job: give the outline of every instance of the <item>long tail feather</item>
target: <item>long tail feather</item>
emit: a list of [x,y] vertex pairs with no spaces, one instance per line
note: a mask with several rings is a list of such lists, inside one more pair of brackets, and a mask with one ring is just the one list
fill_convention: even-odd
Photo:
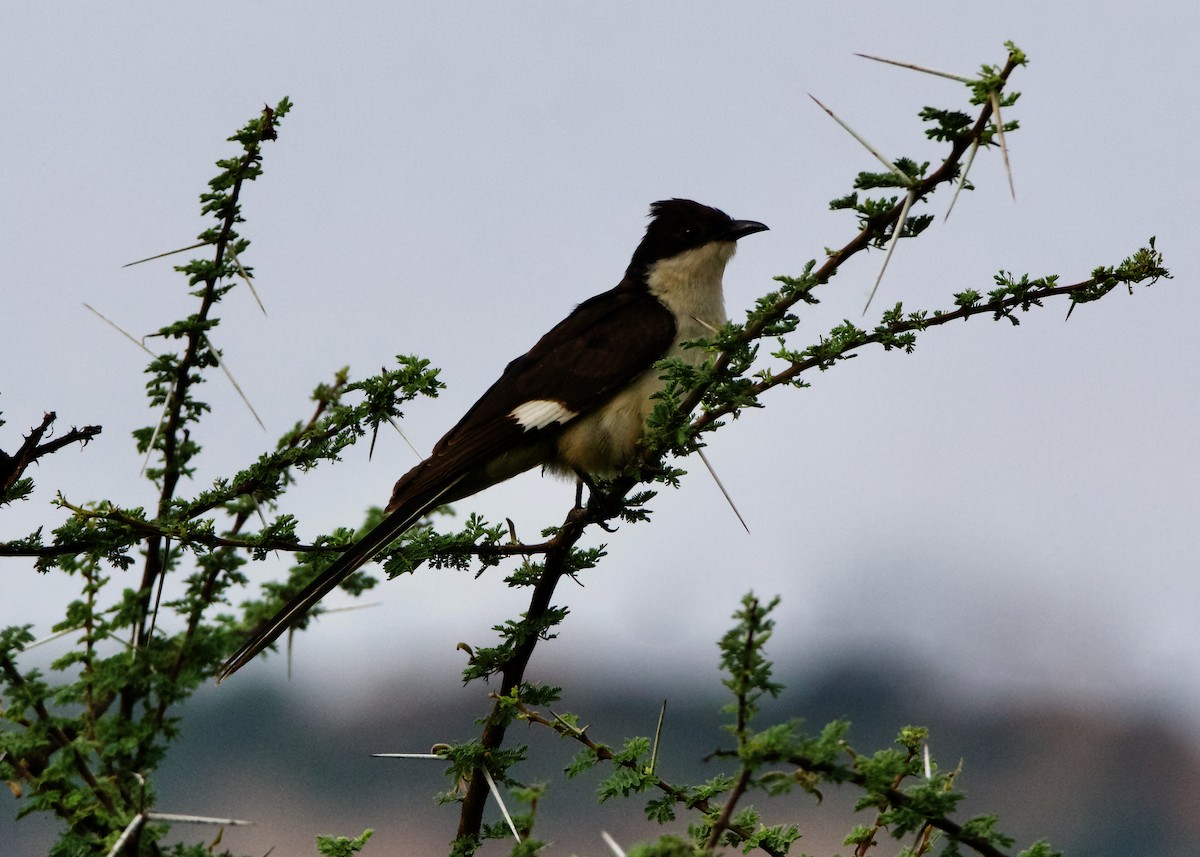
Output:
[[460,477],[448,484],[431,499],[410,504],[401,504],[381,522],[315,578],[270,619],[255,629],[247,640],[221,667],[215,675],[219,684],[259,654],[320,600],[410,527],[435,505],[460,481]]

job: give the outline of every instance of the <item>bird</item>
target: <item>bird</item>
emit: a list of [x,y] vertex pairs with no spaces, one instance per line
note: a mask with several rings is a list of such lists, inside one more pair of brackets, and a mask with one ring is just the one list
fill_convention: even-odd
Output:
[[383,519],[251,635],[215,674],[219,683],[249,662],[332,590],[435,507],[460,500],[535,467],[587,481],[612,477],[634,457],[657,393],[666,385],[656,362],[672,356],[696,363],[704,357],[701,349],[684,349],[684,343],[708,337],[726,322],[722,276],[740,238],[769,229],[759,221],[734,219],[722,211],[691,200],[674,198],[651,203],[649,224],[618,285],[581,303],[522,356],[510,361],[499,378],[436,444],[430,455],[397,480]]

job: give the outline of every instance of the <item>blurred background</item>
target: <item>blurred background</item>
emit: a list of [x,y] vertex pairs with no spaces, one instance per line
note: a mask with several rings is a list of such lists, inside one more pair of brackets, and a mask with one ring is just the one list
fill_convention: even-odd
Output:
[[[970,76],[981,63],[1003,64],[1009,38],[1032,58],[1010,85],[1026,94],[1004,116],[1023,125],[1009,140],[1017,198],[1011,199],[998,152],[983,152],[949,222],[941,196],[926,210],[940,216],[920,241],[900,243],[874,307],[943,308],[963,288],[987,291],[998,269],[1077,282],[1155,237],[1176,279],[1066,313],[1066,302],[1029,314],[1018,327],[982,319],[926,333],[912,356],[872,351],[814,379],[810,390],[779,393],[713,438],[708,454],[752,529],[745,534],[702,467],[653,502],[654,521],[604,536],[610,559],[558,597],[573,609],[558,639],[537,654],[530,677],[566,687],[564,702],[609,742],[652,732],[662,698],[670,698],[664,774],[680,779],[713,775],[698,759],[722,743],[716,642],[745,591],[782,596],[772,651],[789,692],[768,714],[820,723],[849,715],[856,745],[873,750],[911,721],[933,727],[933,751],[948,768],[966,758],[967,812],[995,811],[1021,847],[1043,835],[1072,854],[1194,854],[1200,805],[1200,602],[1195,327],[1198,265],[1194,4],[1097,2],[1083,15],[1048,3],[857,5],[687,3],[509,4],[129,3],[10,4],[0,15],[3,301],[0,317],[0,449],[10,450],[51,409],[59,426],[103,424],[98,440],[41,461],[34,500],[2,511],[0,539],[62,520],[50,499],[149,502],[130,431],[155,419],[143,397],[145,355],[82,306],[85,301],[137,336],[192,311],[178,257],[125,269],[123,263],[190,244],[205,226],[196,202],[234,130],[286,94],[297,104],[265,152],[265,175],[244,194],[248,253],[267,316],[240,287],[227,300],[215,341],[269,429],[265,433],[220,377],[205,391],[214,408],[196,488],[245,464],[311,410],[309,392],[345,364],[360,378],[408,352],[443,366],[444,395],[409,407],[403,431],[426,452],[502,369],[580,301],[617,283],[654,199],[687,196],[772,227],[744,242],[725,279],[730,315],[853,234],[853,217],[827,208],[873,160],[806,97],[812,92],[888,155],[940,160],[915,114],[925,105],[966,108],[961,85],[856,58],[863,51]],[[182,712],[184,736],[162,772],[160,810],[254,819],[222,842],[239,853],[308,854],[315,834],[378,831],[366,853],[442,853],[458,817],[430,797],[447,786],[437,767],[369,758],[471,736],[488,688],[460,688],[457,642],[488,643],[491,627],[523,609],[499,575],[427,571],[377,588],[372,610],[330,615],[296,640],[291,682],[279,657],[256,663],[221,688],[205,687]],[[281,510],[299,516],[305,537],[356,521],[416,459],[397,435],[301,479]],[[629,843],[656,836],[635,807],[588,808],[594,779],[551,791],[541,810],[551,854],[605,854],[600,828]],[[458,507],[513,522],[525,538],[562,519],[574,487],[530,473]],[[0,625],[31,622],[45,634],[74,592],[73,582],[3,559]],[[796,348],[861,311],[882,254],[857,257],[803,314]],[[848,828],[801,796],[789,805],[807,832],[797,850],[831,854]],[[22,855],[46,852],[54,826],[15,818],[16,800],[0,816],[0,838]],[[551,740],[528,777],[551,776],[575,751]],[[259,580],[282,573],[282,558],[250,567]],[[29,653],[47,664],[70,643]]]

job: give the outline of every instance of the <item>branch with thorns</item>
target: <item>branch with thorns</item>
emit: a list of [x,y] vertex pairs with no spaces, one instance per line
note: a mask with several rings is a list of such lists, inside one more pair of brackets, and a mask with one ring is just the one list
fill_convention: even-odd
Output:
[[29,466],[41,458],[74,443],[84,446],[101,433],[103,427],[96,425],[85,426],[81,429],[73,428],[63,436],[43,442],[57,418],[57,414],[52,411],[44,414],[42,422],[31,430],[15,453],[9,456],[0,449],[0,498],[5,497]]

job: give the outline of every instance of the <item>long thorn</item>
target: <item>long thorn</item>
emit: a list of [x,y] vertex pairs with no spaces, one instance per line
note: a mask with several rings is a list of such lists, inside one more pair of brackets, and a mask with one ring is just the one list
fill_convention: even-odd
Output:
[[236,268],[239,274],[246,283],[251,293],[264,316],[268,315],[258,293],[253,284],[252,279],[248,273],[241,264],[236,254],[231,247],[227,247],[226,249]]
[[913,64],[880,57],[863,53],[855,53],[856,56],[867,59],[925,73],[957,81],[968,85],[974,83],[974,81],[965,77]]
[[126,843],[132,835],[141,825],[146,817],[141,813],[137,813],[131,820],[121,834],[108,853],[107,857],[114,857],[122,851]]
[[521,842],[521,838],[509,813],[496,784],[492,776],[486,767],[481,768],[492,794],[498,805],[510,829],[518,843]]
[[607,831],[601,830],[601,836],[603,840],[608,846],[616,857],[627,857],[624,851],[611,835]]
[[702,450],[697,450],[698,454],[732,510],[747,533],[750,533],[748,526],[733,501],[731,496],[718,476]]
[[23,647],[20,651],[28,651],[32,649],[51,642],[76,631],[84,630],[84,625],[76,627],[65,629],[31,642]]
[[660,711],[655,733],[649,768],[651,775],[656,771],[657,760],[667,704],[667,700],[665,698]]
[[375,758],[397,758],[410,759],[433,760],[444,760],[446,756],[432,753],[376,753],[371,755]]
[[1000,105],[997,93],[991,92],[991,100],[997,133],[1012,198],[1016,200],[1013,178],[1000,110]]
[[699,324],[715,335],[721,332],[713,325],[693,314],[691,318]]
[[146,812],[146,819],[180,823],[209,824],[227,826],[248,826],[254,823],[250,821],[230,818],[211,817],[186,814],[155,812]]
[[424,460],[425,456],[419,451],[406,435],[391,415],[387,415],[387,420],[398,433],[409,448],[412,450],[419,460]]
[[324,608],[320,614],[323,615],[360,610],[382,606],[383,602],[371,602],[367,603],[347,605],[340,607]]
[[[134,337],[110,319],[105,316],[89,304],[84,301],[83,306],[92,312],[123,335],[149,355],[155,357],[156,355],[139,340]],[[147,454],[140,471],[139,476],[144,475],[154,448],[154,443],[161,427],[163,417],[168,409],[165,402],[148,446]]]
[[902,180],[906,187],[912,184],[913,179],[907,175],[856,132],[845,122],[815,97],[809,93],[811,99],[883,164],[886,168]]
[[157,356],[140,341],[103,314],[87,303],[83,301],[83,306],[111,326],[116,330],[127,338],[134,344],[152,357]]
[[155,427],[148,445],[147,453],[142,466],[139,476],[144,475],[149,463],[150,458],[154,451],[154,444],[161,430],[163,422],[170,400],[170,394],[168,394],[164,401],[162,409],[155,424]]
[[[157,618],[159,614],[162,594],[165,584],[166,574],[162,573],[159,577],[150,623],[147,633],[146,640],[152,640],[156,627]],[[170,568],[170,558],[171,542],[169,537],[164,540],[163,551],[164,557],[162,567],[165,569]]]
[[174,250],[162,253],[122,265],[122,267],[129,267],[183,252],[205,246],[212,242],[203,241],[192,245]]
[[262,429],[266,431],[265,425],[255,410],[240,386],[222,359],[218,350],[214,347],[209,339],[205,335],[204,339],[219,366],[227,377],[238,394],[250,411]]
[[948,220],[948,219],[956,201],[967,180],[967,175],[972,165],[980,146],[979,138],[975,138],[964,164],[962,172],[949,206],[943,220]]
[[378,422],[375,422],[372,428],[371,439],[368,451],[368,461],[372,460],[378,432]]
[[886,269],[907,219],[907,215],[916,196],[916,189],[910,189],[906,197],[898,219],[893,228],[893,234],[890,240],[883,263],[863,310],[864,317],[880,285]]

